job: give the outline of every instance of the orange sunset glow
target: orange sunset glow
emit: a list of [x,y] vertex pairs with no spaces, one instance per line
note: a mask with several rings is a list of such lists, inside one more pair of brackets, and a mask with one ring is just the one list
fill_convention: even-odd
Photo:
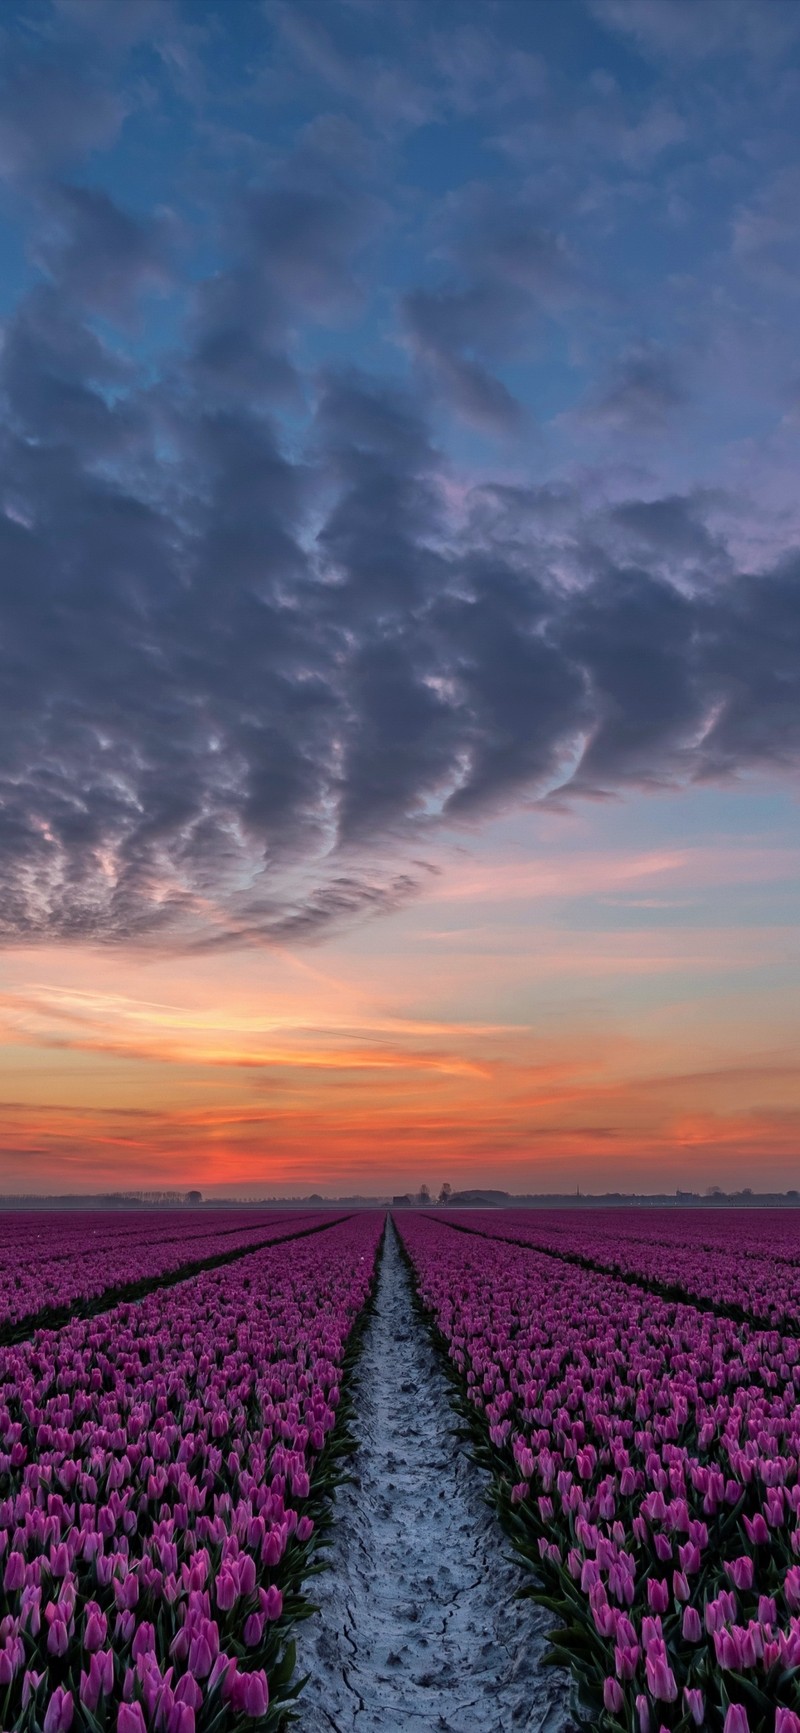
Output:
[[311,950],[253,942],[234,950],[163,956],[150,950],[44,946],[6,951],[0,1007],[5,1074],[2,1128],[9,1187],[119,1189],[121,1173],[141,1184],[247,1195],[288,1195],[319,1189],[379,1193],[447,1179],[456,1186],[492,1182],[512,1191],[614,1188],[668,1187],[749,1181],[756,1165],[777,1186],[792,1182],[800,1111],[800,1088],[791,1037],[792,976],[798,962],[795,932],[786,918],[737,927],[731,914],[742,901],[793,885],[798,855],[784,842],[762,851],[737,842],[623,854],[602,845],[614,824],[574,823],[567,853],[558,835],[545,840],[538,865],[508,858],[508,828],[458,849],[426,899]]

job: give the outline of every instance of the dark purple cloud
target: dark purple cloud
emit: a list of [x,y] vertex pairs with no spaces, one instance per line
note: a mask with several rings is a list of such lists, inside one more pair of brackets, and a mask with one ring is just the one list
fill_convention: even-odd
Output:
[[[575,12],[593,45],[588,73],[526,37],[515,8],[466,7],[449,74],[443,63],[447,8],[351,6],[242,8],[240,43],[226,13],[155,4],[148,32],[101,7],[93,37],[82,0],[42,1],[36,32],[7,33],[0,164],[7,178],[10,276],[0,363],[0,926],[7,943],[47,937],[205,945],[318,939],[333,926],[389,911],[424,889],[443,827],[472,825],[518,801],[552,803],[767,771],[795,775],[800,754],[800,575],[787,384],[797,376],[785,326],[795,267],[790,165],[776,166],[767,122],[734,171],[738,136],[721,83],[710,106],[728,154],[692,134],[693,90],[651,89],[630,63],[697,64],[694,10],[603,1]],[[678,183],[646,179],[673,146],[691,156]],[[769,507],[729,480],[745,449]],[[742,373],[776,392],[732,402]]]

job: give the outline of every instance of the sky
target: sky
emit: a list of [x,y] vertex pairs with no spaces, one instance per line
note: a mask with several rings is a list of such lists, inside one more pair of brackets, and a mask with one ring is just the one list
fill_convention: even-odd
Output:
[[800,1186],[797,771],[800,758],[800,361],[798,357],[800,7],[785,0],[224,0],[5,0],[0,38],[0,1191],[40,1193],[170,1187],[251,1196],[493,1185],[514,1191]]

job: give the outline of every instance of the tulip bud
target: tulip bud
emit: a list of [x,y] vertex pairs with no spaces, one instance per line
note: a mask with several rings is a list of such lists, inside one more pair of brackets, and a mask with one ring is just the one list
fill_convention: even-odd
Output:
[[44,1677],[44,1673],[37,1673],[30,1669],[24,1674],[22,1688],[22,1706],[23,1710],[27,1709],[29,1702],[38,1690]]
[[701,1641],[703,1633],[702,1623],[697,1609],[688,1604],[684,1610],[682,1624],[682,1633],[685,1640],[691,1643],[697,1643]]
[[43,1725],[44,1733],[69,1733],[72,1724],[74,1713],[74,1705],[72,1693],[64,1687],[56,1687],[50,1699],[45,1715]]
[[24,1587],[26,1578],[26,1568],[25,1559],[22,1553],[15,1550],[9,1554],[6,1564],[3,1579],[3,1586],[6,1592],[14,1592]]
[[268,1683],[264,1670],[239,1676],[244,1680],[243,1699],[244,1713],[253,1718],[259,1718],[265,1715],[269,1702]]
[[746,1708],[742,1704],[730,1703],[725,1719],[723,1733],[750,1733],[749,1724]]
[[701,1689],[684,1687],[683,1696],[686,1710],[695,1725],[701,1728],[704,1724],[705,1714],[703,1693]]
[[195,1733],[195,1710],[185,1703],[175,1702],[170,1711],[166,1725],[166,1733]]
[[87,1602],[84,1632],[84,1647],[87,1653],[91,1653],[102,1647],[106,1639],[107,1633],[107,1618],[95,1601]]
[[246,1647],[257,1647],[262,1641],[265,1617],[263,1613],[252,1613],[245,1621],[243,1635],[243,1640]]
[[148,1733],[141,1706],[138,1702],[123,1703],[119,1705],[117,1720],[117,1733]]
[[610,1712],[615,1714],[620,1712],[624,1704],[624,1694],[621,1687],[616,1678],[608,1676],[604,1679],[603,1688],[603,1700],[605,1708]]
[[736,1559],[725,1561],[725,1569],[737,1589],[742,1590],[752,1589],[754,1568],[752,1556],[745,1554]]
[[651,1720],[648,1700],[646,1694],[640,1694],[636,1696],[635,1704],[638,1721],[639,1733],[651,1733]]

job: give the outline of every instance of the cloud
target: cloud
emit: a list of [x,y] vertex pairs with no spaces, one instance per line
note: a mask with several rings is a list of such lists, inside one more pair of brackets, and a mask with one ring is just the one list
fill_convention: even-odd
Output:
[[55,55],[38,57],[5,44],[4,66],[0,60],[0,180],[27,183],[81,161],[98,149],[109,146],[117,136],[125,117],[126,103],[120,92],[108,87],[101,78]]
[[594,388],[577,413],[584,420],[623,433],[660,432],[689,401],[689,393],[676,358],[654,343],[642,343],[626,350],[613,365],[605,382]]
[[172,280],[169,258],[169,224],[163,215],[145,223],[124,210],[104,190],[56,183],[49,185],[43,198],[44,217],[33,247],[35,261],[50,278],[59,282],[60,293],[77,302],[88,313],[97,314],[115,323],[128,324],[140,296],[150,292],[166,293]]
[[[554,803],[797,766],[800,663],[791,423],[755,449],[766,403],[746,401],[733,428],[727,383],[743,350],[752,376],[786,379],[783,294],[791,276],[792,167],[775,174],[759,128],[740,175],[719,106],[710,133],[694,131],[701,87],[688,80],[678,108],[656,75],[613,79],[599,67],[582,84],[518,49],[504,9],[471,8],[459,32],[450,78],[422,7],[253,8],[247,55],[214,25],[187,38],[179,9],[159,7],[156,38],[115,9],[62,0],[35,30],[2,24],[6,83],[0,128],[12,262],[0,353],[0,915],[5,942],[58,938],[179,945],[306,942],[424,893],[438,837],[519,801]],[[645,258],[664,150],[679,143],[695,165],[680,187],[721,201],[711,250],[666,285]],[[598,3],[594,16],[673,64],[700,53],[695,7]],[[740,467],[755,494],[685,479],[725,466],[742,428]],[[410,61],[416,25],[437,49],[421,80]],[[628,270],[647,306],[631,342]],[[304,91],[323,80],[333,113],[309,105]],[[755,275],[759,286],[758,345],[745,303]],[[487,436],[504,441],[501,473],[492,475]],[[690,220],[704,226],[708,212],[698,195]],[[264,119],[262,74],[275,101]],[[708,393],[722,379],[723,414]]]
[[500,363],[530,358],[550,314],[563,312],[573,299],[580,284],[576,264],[563,233],[528,203],[499,198],[495,187],[476,184],[452,201],[437,241],[437,252],[447,260],[451,280],[436,289],[414,288],[401,297],[400,315],[405,342],[428,384],[448,408],[470,425],[501,437],[520,433],[528,418],[525,408],[495,371]]
[[714,5],[698,5],[696,0],[591,0],[591,9],[598,21],[609,29],[632,38],[644,54],[656,60],[689,64],[719,57],[743,56],[766,62],[778,58],[790,48],[800,33],[800,24],[793,7],[780,0],[764,0],[756,9],[746,0],[726,0]]
[[[425,887],[426,872],[401,864],[444,824],[472,822],[518,799],[568,798],[736,774],[753,765],[792,769],[800,755],[800,616],[796,557],[756,576],[736,572],[705,520],[703,495],[624,500],[590,513],[569,490],[476,489],[475,511],[448,513],[447,468],[414,393],[349,368],[321,372],[314,425],[305,449],[288,452],[268,417],[246,406],[197,404],[194,355],[155,391],[134,388],[129,369],[77,316],[73,284],[59,301],[52,287],[35,288],[9,327],[1,367],[6,403],[0,604],[4,641],[0,827],[3,932],[7,941],[54,935],[132,942],[156,935],[192,945],[309,941],[343,923],[396,908]],[[551,570],[569,535],[575,578],[566,589]],[[167,428],[173,453],[166,469],[159,457]]]

